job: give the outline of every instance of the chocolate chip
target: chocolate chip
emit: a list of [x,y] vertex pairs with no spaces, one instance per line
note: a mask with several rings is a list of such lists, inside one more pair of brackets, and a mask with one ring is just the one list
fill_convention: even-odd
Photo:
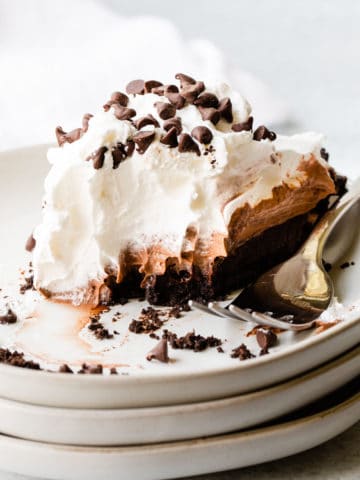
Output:
[[330,160],[329,159],[329,154],[325,148],[321,148],[320,151],[320,156],[326,161]]
[[146,360],[150,361],[154,359],[164,363],[168,363],[169,361],[167,340],[165,339],[161,339],[156,346],[152,349],[150,351],[146,356]]
[[215,125],[217,124],[220,119],[220,114],[217,109],[216,109],[212,107],[206,108],[202,107],[198,107],[203,121],[210,121]]
[[253,139],[257,141],[259,141],[267,139],[271,140],[271,141],[276,139],[276,135],[274,132],[270,131],[264,126],[262,126],[264,125],[260,126],[254,131],[253,135]]
[[258,329],[257,328],[256,335],[256,339],[259,345],[262,350],[266,351],[269,349],[268,348],[272,347],[276,344],[277,340],[277,336],[272,330]]
[[240,122],[232,125],[232,127],[231,127],[234,132],[249,131],[251,131],[253,126],[253,117],[251,116],[249,116],[247,120],[244,122]]
[[198,106],[205,107],[212,107],[217,108],[219,105],[219,101],[216,95],[209,93],[206,92],[199,95],[193,103]]
[[9,307],[5,315],[1,315],[0,318],[0,324],[12,324],[16,323],[17,319],[17,316]]
[[195,79],[185,74],[179,73],[178,72],[175,76],[176,79],[179,80],[181,88],[182,86],[182,89],[185,85],[194,84],[196,83]]
[[189,134],[184,133],[180,135],[179,140],[179,152],[195,152],[199,157],[200,155],[200,150],[198,145],[192,138]]
[[193,137],[198,141],[203,144],[207,144],[210,143],[213,137],[212,133],[209,128],[208,128],[204,126],[198,126],[193,129],[191,133],[192,137]]
[[143,80],[139,79],[135,80],[134,80],[128,83],[126,87],[126,92],[129,94],[140,94],[140,95],[144,94],[145,90],[145,83]]
[[112,102],[120,104],[122,106],[126,107],[128,104],[129,99],[127,95],[121,92],[120,92],[117,91],[112,93],[110,100]]
[[232,107],[232,103],[230,99],[231,98],[226,97],[219,102],[218,110],[220,114],[221,118],[222,118],[230,124],[233,120]]
[[56,136],[58,143],[59,146],[61,146],[65,143],[72,143],[77,140],[81,137],[82,129],[78,128],[71,131],[67,133],[61,128],[63,127],[57,126],[55,130]]
[[176,109],[172,104],[164,102],[156,102],[154,106],[156,107],[159,117],[164,120],[168,119],[175,116],[176,112]]
[[164,92],[167,93],[179,93],[179,89],[176,85],[170,84],[171,85],[166,85],[164,88]]
[[28,238],[25,245],[25,249],[29,252],[32,252],[36,245],[36,241],[32,233]]
[[147,115],[136,120],[135,123],[136,128],[139,130],[145,126],[149,125],[153,125],[154,127],[158,127],[160,126],[158,121],[150,114]]
[[84,133],[87,132],[89,124],[89,120],[93,117],[93,115],[88,113],[84,115],[82,121],[82,129]]
[[105,154],[108,149],[106,146],[101,147],[86,158],[86,161],[92,160],[94,169],[100,169],[103,167],[105,156]]
[[130,108],[124,107],[118,104],[113,104],[112,106],[114,110],[114,114],[117,119],[122,120],[129,120],[136,115],[136,111],[135,110]]
[[174,117],[164,121],[163,126],[163,128],[167,131],[168,131],[173,127],[175,127],[178,135],[181,133],[182,129],[181,118],[179,117]]
[[180,109],[184,107],[186,102],[185,98],[179,93],[167,92],[165,92],[165,95],[172,105],[174,105],[176,109]]
[[137,146],[137,151],[141,154],[143,154],[148,148],[154,139],[155,137],[155,132],[153,131],[140,131],[134,135],[133,140]]
[[165,88],[164,86],[158,86],[160,87],[156,87],[151,90],[151,93],[161,96],[165,95],[164,94]]
[[59,367],[59,372],[62,373],[68,373],[73,374],[73,370],[66,364],[64,364]]
[[172,127],[165,135],[161,137],[160,142],[164,144],[169,146],[171,148],[178,146],[177,135],[177,131],[175,127]]
[[118,373],[116,368],[115,367],[111,367],[110,370],[110,374],[113,375],[117,375]]
[[149,80],[144,83],[145,93],[152,93],[152,89],[157,88],[162,86],[164,85],[160,82],[155,80]]
[[205,86],[203,82],[197,82],[194,84],[190,84],[183,87],[181,91],[181,95],[190,103],[193,103],[204,89],[205,89]]

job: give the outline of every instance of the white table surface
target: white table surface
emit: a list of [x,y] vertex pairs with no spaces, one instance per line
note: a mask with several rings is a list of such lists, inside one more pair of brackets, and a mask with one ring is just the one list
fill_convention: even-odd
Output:
[[[219,473],[188,478],[183,480],[358,480],[360,477],[360,422],[350,429],[337,437],[322,445],[305,452],[283,459],[263,464],[242,469]],[[0,480],[32,480],[31,478],[12,474],[4,472],[0,472]]]
[[[116,0],[103,0],[123,15],[135,15],[139,13],[162,15],[175,22],[186,38],[207,37],[223,49],[233,63],[255,74],[268,83],[290,108],[295,121],[294,125],[289,127],[289,131],[296,131],[299,127],[323,131],[327,136],[332,163],[344,172],[351,171],[353,175],[360,175],[360,63],[359,59],[360,43],[360,3],[355,0],[316,0],[295,0],[288,2],[281,0],[259,0],[252,2],[245,0],[223,0],[219,2],[184,0],[179,5],[163,0],[120,2]],[[196,477],[200,480],[275,480],[279,479],[294,480],[310,479],[327,480],[356,480],[360,478],[360,422],[348,431],[323,445],[306,452],[284,459],[240,470]],[[0,480],[25,480],[29,478],[0,472]],[[24,99],[19,99],[22,104],[28,94],[24,92]],[[0,0],[0,7],[7,3]],[[201,14],[201,22],[197,21]]]

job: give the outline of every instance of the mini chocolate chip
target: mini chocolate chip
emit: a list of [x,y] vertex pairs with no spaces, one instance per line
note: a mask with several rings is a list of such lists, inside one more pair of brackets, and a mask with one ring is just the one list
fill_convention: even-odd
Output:
[[169,146],[171,148],[178,146],[177,136],[177,132],[176,127],[172,127],[165,135],[161,137],[160,142],[164,144]]
[[277,341],[277,336],[273,331],[269,330],[261,329],[257,329],[256,334],[256,339],[261,349],[267,351],[267,349],[275,345]]
[[146,360],[150,361],[154,359],[164,363],[168,363],[169,361],[168,350],[168,346],[167,339],[161,339],[156,346],[152,349],[150,351],[146,356]]
[[330,160],[329,159],[329,154],[325,148],[321,148],[320,151],[320,156],[326,161]]
[[63,127],[57,126],[55,130],[57,141],[58,141],[58,145],[61,146],[65,143],[71,143],[77,140],[81,137],[82,130],[79,128],[73,130],[67,133],[61,128]]
[[203,82],[196,82],[195,84],[191,84],[187,85],[184,86],[181,91],[181,95],[190,103],[193,103],[200,94],[205,88],[205,86]]
[[186,102],[185,98],[179,93],[167,92],[165,92],[165,95],[172,105],[174,105],[176,109],[180,109],[184,107]]
[[155,88],[157,88],[162,86],[164,85],[160,82],[155,80],[149,80],[144,83],[145,93],[152,93],[152,89]]
[[156,107],[159,117],[164,120],[168,119],[175,116],[176,112],[176,109],[172,104],[164,102],[157,102],[153,105]]
[[267,139],[270,132],[269,131],[264,125],[260,126],[254,131],[253,135],[253,139],[257,141],[259,141]]
[[160,86],[158,87],[152,88],[151,93],[161,96],[165,95],[164,94],[165,89],[164,86]]
[[276,139],[277,137],[275,132],[271,131],[270,131],[268,135],[268,139],[271,141],[277,140]]
[[158,127],[160,126],[158,121],[150,114],[147,115],[136,120],[135,123],[136,128],[139,130],[145,126],[149,125],[153,125],[154,127]]
[[72,374],[73,372],[71,368],[66,364],[64,364],[59,367],[59,373],[67,373]]
[[88,113],[84,115],[82,121],[82,129],[84,133],[87,132],[89,124],[89,120],[93,117],[93,115]]
[[155,137],[155,132],[153,131],[140,131],[133,136],[133,140],[137,146],[137,151],[141,154],[143,154],[148,148],[154,139]]
[[122,106],[126,107],[128,104],[129,99],[127,95],[121,92],[116,91],[111,94],[110,101],[115,103],[119,103]]
[[232,125],[232,127],[231,127],[234,132],[249,131],[251,131],[253,126],[253,117],[251,116],[249,116],[247,120],[244,122],[240,122]]
[[168,131],[173,127],[175,127],[177,132],[177,135],[180,135],[182,128],[181,118],[179,117],[174,117],[164,121],[163,126],[164,130]]
[[221,99],[219,103],[218,110],[222,118],[229,123],[233,122],[232,103],[230,99],[231,98],[226,97],[226,98]]
[[197,126],[192,130],[191,135],[198,141],[203,144],[207,144],[210,143],[213,137],[212,133],[209,128],[208,128],[204,126]]
[[179,140],[179,152],[195,152],[199,157],[200,155],[200,150],[198,145],[192,138],[189,134],[185,133],[184,133],[180,135]]
[[217,108],[219,104],[219,100],[218,100],[217,96],[211,93],[205,92],[198,96],[198,98],[194,101],[194,105],[205,107],[212,107]]
[[135,80],[134,80],[128,83],[126,87],[126,92],[129,94],[140,94],[140,95],[144,94],[145,90],[145,83],[143,80],[139,79]]
[[118,373],[116,368],[115,367],[111,367],[110,372],[111,375],[117,375]]
[[112,106],[114,110],[114,114],[117,119],[122,120],[129,120],[136,115],[136,111],[134,109],[130,108],[124,107],[118,104],[113,104]]
[[179,88],[175,85],[171,84],[169,85],[165,85],[164,90],[165,93],[179,93]]
[[196,83],[195,79],[185,74],[179,73],[178,72],[175,76],[176,79],[179,80],[181,88],[182,87],[186,86],[184,85],[194,84]]
[[135,146],[134,142],[132,140],[128,140],[126,144],[119,142],[112,150],[113,165],[113,169],[117,169],[120,164],[123,161],[128,157],[131,156],[134,150]]
[[217,124],[220,119],[220,114],[217,109],[216,109],[212,107],[206,108],[202,107],[198,107],[199,110],[203,121],[210,121],[215,125]]
[[108,149],[106,146],[101,147],[86,158],[86,161],[92,160],[94,169],[100,169],[103,167],[105,156],[105,154]]
[[28,238],[25,245],[25,249],[29,252],[32,252],[36,245],[36,241],[32,233]]

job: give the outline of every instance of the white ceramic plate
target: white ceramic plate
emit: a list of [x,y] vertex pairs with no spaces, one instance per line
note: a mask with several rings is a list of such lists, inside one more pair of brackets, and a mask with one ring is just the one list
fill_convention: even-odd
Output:
[[0,399],[0,432],[25,439],[54,443],[92,446],[126,445],[165,442],[195,438],[225,433],[251,427],[274,419],[297,409],[337,389],[360,374],[360,346],[355,349],[314,371],[274,387],[248,394],[215,401],[163,407],[111,410],[98,410],[64,409],[38,406]]
[[[56,370],[60,364],[66,362],[77,368],[84,362],[118,366],[119,376],[80,376],[32,371],[0,365],[0,396],[24,402],[50,406],[76,408],[118,408],[156,406],[210,400],[252,391],[280,382],[311,369],[337,356],[356,345],[360,341],[358,291],[360,256],[360,242],[357,241],[348,258],[356,261],[356,265],[345,270],[334,267],[337,294],[346,307],[334,310],[333,315],[343,322],[320,334],[310,331],[299,334],[285,333],[279,335],[279,343],[268,355],[241,362],[230,357],[231,350],[244,341],[255,354],[259,351],[254,336],[245,337],[251,326],[240,321],[219,318],[194,311],[179,319],[169,321],[165,327],[179,334],[183,334],[195,328],[196,332],[205,336],[213,334],[224,340],[225,355],[211,348],[201,353],[179,350],[170,350],[171,363],[146,362],[145,355],[156,343],[146,335],[136,335],[127,331],[129,321],[137,316],[143,304],[134,301],[104,315],[102,322],[120,332],[113,340],[97,341],[84,327],[85,311],[45,301],[35,301],[32,315],[19,313],[19,322],[12,326],[0,326],[0,344],[20,349],[47,368]],[[43,180],[46,170],[45,147],[37,146],[0,154],[0,224],[2,231],[0,238],[0,286],[11,288],[17,281],[17,268],[29,260],[24,251],[24,241],[39,219]],[[121,314],[120,320],[113,324],[110,319],[117,309]]]
[[80,447],[33,442],[0,435],[0,466],[4,470],[43,478],[65,480],[97,480],[104,477],[108,480],[123,478],[135,478],[139,480],[157,480],[175,478],[237,468],[273,460],[300,452],[320,444],[341,433],[360,419],[360,392],[337,403],[333,406],[321,409],[312,414],[303,413],[299,418],[257,429],[231,434],[187,441],[128,447]]

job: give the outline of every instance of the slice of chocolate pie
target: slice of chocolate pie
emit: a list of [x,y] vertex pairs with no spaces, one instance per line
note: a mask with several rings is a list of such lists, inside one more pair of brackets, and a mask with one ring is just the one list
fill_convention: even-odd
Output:
[[84,115],[82,127],[67,133],[60,126],[56,130],[59,147],[50,149],[48,155],[52,167],[46,179],[42,222],[33,232],[33,262],[35,287],[47,297],[76,304],[106,304],[130,297],[145,297],[153,304],[180,304],[191,298],[206,300],[216,298],[243,285],[265,270],[292,254],[306,237],[317,219],[327,208],[327,197],[340,193],[344,186],[328,165],[321,135],[313,133],[278,137],[264,126],[253,124],[249,104],[225,84],[210,86],[183,74],[177,74],[178,85],[165,85],[157,81],[134,80],[127,85],[126,93],[115,92],[99,113]]

